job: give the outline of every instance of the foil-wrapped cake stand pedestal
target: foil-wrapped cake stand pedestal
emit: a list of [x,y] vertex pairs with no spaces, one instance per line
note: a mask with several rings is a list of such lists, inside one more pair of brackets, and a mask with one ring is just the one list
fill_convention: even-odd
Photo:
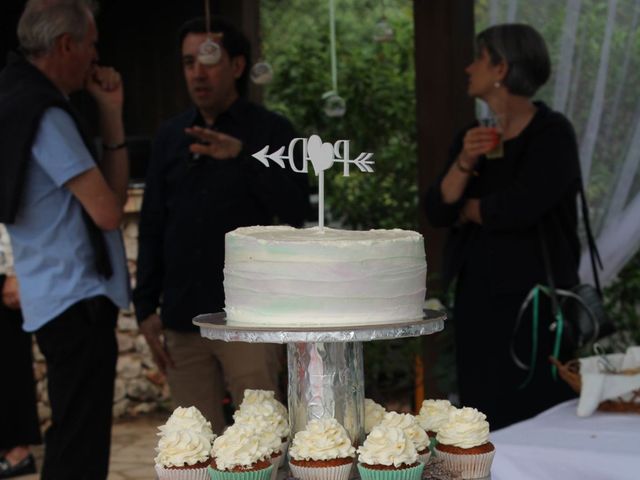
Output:
[[197,316],[192,323],[200,327],[201,335],[205,338],[230,342],[268,343],[287,344],[289,416],[292,436],[307,425],[311,419],[334,418],[344,426],[355,445],[360,445],[364,439],[364,383],[363,342],[367,341],[406,338],[432,334],[443,330],[446,314],[426,309],[422,318],[400,322],[353,326],[301,327],[277,327],[240,325],[227,321],[225,312]]

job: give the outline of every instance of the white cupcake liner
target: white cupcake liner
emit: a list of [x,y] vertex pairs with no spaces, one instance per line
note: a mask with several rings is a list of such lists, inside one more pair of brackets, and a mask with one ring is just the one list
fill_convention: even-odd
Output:
[[270,480],[276,480],[278,474],[278,470],[283,461],[284,457],[283,453],[281,451],[277,456],[269,458],[270,463],[273,467],[271,473]]
[[290,461],[289,466],[294,477],[298,478],[301,480],[349,480],[351,470],[354,464],[353,462],[343,465],[328,467],[304,467],[292,464]]
[[431,456],[431,452],[427,449],[427,451],[426,452],[422,454],[418,454],[418,460],[426,465],[428,462]]
[[190,469],[171,469],[165,468],[159,465],[155,465],[155,470],[159,480],[210,480],[210,477],[206,467]]
[[457,454],[445,452],[437,449],[437,457],[443,460],[444,467],[453,472],[460,472],[463,479],[479,479],[489,476],[493,459],[495,454],[495,450],[482,454]]

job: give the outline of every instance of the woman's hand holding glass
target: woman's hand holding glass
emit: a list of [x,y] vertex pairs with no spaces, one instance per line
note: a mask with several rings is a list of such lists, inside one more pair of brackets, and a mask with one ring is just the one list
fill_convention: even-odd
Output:
[[462,167],[469,169],[473,169],[477,163],[480,156],[486,154],[495,148],[497,143],[499,142],[499,138],[496,133],[496,129],[493,127],[478,126],[468,130],[463,139],[463,148],[458,158],[458,162],[462,163]]

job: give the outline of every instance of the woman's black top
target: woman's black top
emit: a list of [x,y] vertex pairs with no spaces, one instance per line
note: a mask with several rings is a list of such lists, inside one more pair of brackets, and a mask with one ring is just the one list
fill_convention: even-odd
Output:
[[[485,256],[480,263],[487,268],[486,276],[493,294],[526,292],[536,283],[547,283],[537,226],[542,226],[549,250],[556,286],[569,287],[578,283],[577,273],[580,255],[580,245],[577,233],[576,197],[581,180],[577,143],[574,131],[569,121],[560,113],[553,111],[541,102],[535,102],[537,109],[535,115],[519,136],[504,142],[504,157],[497,159],[481,158],[476,168],[478,175],[471,178],[461,198],[454,204],[443,203],[440,183],[462,149],[462,141],[467,129],[457,136],[450,150],[450,158],[445,170],[427,192],[425,199],[426,215],[434,227],[450,227],[450,233],[445,246],[443,268],[443,279],[445,286],[477,255]],[[472,198],[480,198],[482,225],[471,223],[459,224],[459,215],[465,201]]]

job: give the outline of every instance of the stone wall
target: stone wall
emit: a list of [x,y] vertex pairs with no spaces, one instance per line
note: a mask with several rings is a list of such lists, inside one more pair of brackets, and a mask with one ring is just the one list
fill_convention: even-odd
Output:
[[[145,340],[139,332],[132,306],[129,310],[121,311],[118,318],[117,337],[119,351],[114,396],[114,418],[139,415],[168,406],[170,400],[168,386],[163,375],[156,368]],[[133,284],[135,280],[139,213],[143,190],[133,188],[129,193],[129,199],[125,208],[126,213],[122,228],[128,264]],[[37,385],[38,411],[41,423],[45,427],[50,423],[51,413],[47,393],[47,378],[45,361],[34,340],[34,369]]]

